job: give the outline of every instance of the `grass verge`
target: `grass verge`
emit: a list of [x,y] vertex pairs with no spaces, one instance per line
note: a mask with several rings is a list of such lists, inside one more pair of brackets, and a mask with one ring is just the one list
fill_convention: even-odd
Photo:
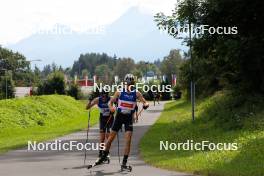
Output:
[[[27,145],[28,140],[35,141],[42,141],[50,139],[83,129],[87,127],[87,111],[85,110],[85,106],[83,102],[77,101],[72,98],[67,96],[57,95],[51,95],[47,96],[42,96],[28,97],[20,99],[4,100],[0,100],[0,153],[6,152],[6,151]],[[91,115],[94,117],[98,117],[98,110],[92,110]],[[91,119],[91,124],[93,125],[97,122],[97,118],[92,118]]]
[[[191,122],[191,106],[189,102],[182,100],[167,103],[159,119],[150,129],[142,139],[140,143],[140,149],[143,159],[148,163],[161,168],[178,171],[182,171],[197,174],[215,176],[260,176],[264,175],[264,118],[263,102],[251,103],[255,107],[247,109],[248,105],[235,107],[230,105],[230,102],[226,101],[225,95],[218,94],[213,97],[198,102],[196,111],[197,116],[195,122]],[[211,151],[207,148],[203,151],[185,150],[178,150],[170,151],[160,150],[160,141],[169,141],[169,143],[178,143],[185,142],[192,139],[195,142],[209,141],[213,143],[238,143],[238,150],[234,151],[223,151],[215,150]]]

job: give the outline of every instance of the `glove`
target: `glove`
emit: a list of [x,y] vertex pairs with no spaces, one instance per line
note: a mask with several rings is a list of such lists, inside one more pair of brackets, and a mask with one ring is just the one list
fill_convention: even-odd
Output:
[[143,109],[146,110],[148,107],[149,109],[149,104],[147,103],[143,105]]
[[116,111],[115,107],[111,107],[110,109],[110,113],[113,113],[114,115],[115,109]]
[[93,96],[91,94],[88,98],[89,101],[92,101],[93,100]]

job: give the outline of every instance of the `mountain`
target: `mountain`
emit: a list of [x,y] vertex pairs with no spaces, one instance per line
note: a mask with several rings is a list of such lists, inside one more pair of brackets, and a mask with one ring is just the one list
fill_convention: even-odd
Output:
[[[155,23],[152,15],[142,13],[138,8],[134,7],[128,10],[119,18],[111,24],[105,26],[103,34],[92,35],[87,33],[80,33],[73,31],[69,34],[56,32],[42,33],[36,33],[29,37],[24,39],[13,45],[7,46],[9,48],[25,55],[29,59],[41,59],[42,61],[41,65],[49,64],[49,63],[54,62],[65,67],[72,65],[74,60],[77,60],[81,53],[95,52],[106,53],[110,55],[116,55],[119,57],[131,57],[137,61],[144,60],[152,61],[158,58],[162,58],[168,54],[171,49],[178,48],[184,48],[181,44],[182,41],[176,40],[165,34],[160,33]],[[58,24],[54,28],[58,31],[70,31],[70,27]]]

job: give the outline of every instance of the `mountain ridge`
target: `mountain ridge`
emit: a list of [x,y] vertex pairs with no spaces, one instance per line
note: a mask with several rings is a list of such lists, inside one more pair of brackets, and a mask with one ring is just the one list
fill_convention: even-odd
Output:
[[[42,66],[53,62],[64,67],[72,66],[73,62],[79,58],[80,54],[90,53],[88,52],[106,53],[109,55],[116,55],[119,57],[131,57],[137,61],[144,60],[152,61],[159,58],[162,58],[168,54],[171,49],[177,48],[182,49],[185,47],[181,45],[181,41],[173,39],[172,37],[165,34],[160,33],[154,21],[154,17],[148,14],[143,14],[138,8],[134,7],[128,10],[115,21],[105,27],[105,33],[98,35],[93,35],[85,34],[74,31],[70,34],[34,34],[12,45],[6,47],[19,52],[20,52],[30,59],[42,59],[42,63],[36,64],[41,67]],[[66,25],[56,24],[61,28],[68,28]]]

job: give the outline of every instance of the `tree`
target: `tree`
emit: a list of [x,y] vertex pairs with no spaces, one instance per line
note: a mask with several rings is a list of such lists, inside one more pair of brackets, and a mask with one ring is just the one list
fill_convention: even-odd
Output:
[[123,59],[119,59],[117,62],[117,64],[115,68],[115,75],[116,75],[121,79],[123,79],[124,78],[126,74],[131,73],[132,73],[133,69],[134,71],[135,65],[134,60],[130,58],[121,58]]
[[29,66],[29,63],[23,55],[17,52],[16,53],[10,50],[0,47],[0,69],[2,70],[4,69],[10,71],[12,74],[12,79],[14,80],[14,84],[18,84],[22,86],[26,86],[30,84],[30,79],[32,76]]
[[51,72],[52,74],[52,70],[51,65],[47,64],[49,65],[45,65],[42,71],[42,73],[43,77],[47,77]]
[[14,94],[15,90],[14,81],[13,82],[11,74],[9,71],[5,76],[1,76],[0,79],[0,99],[10,98],[14,98],[15,96],[15,92]]
[[172,74],[176,74],[178,78],[180,74],[180,68],[184,61],[181,56],[179,52],[179,50],[171,50],[168,56],[166,56],[162,62],[160,67],[162,74],[167,76],[169,82],[167,83],[171,84],[172,76]]
[[143,74],[139,69],[135,68],[132,72],[132,73],[135,77],[140,78],[144,75]]
[[[198,85],[204,85],[200,89],[206,90],[209,88],[214,91],[225,88],[244,93],[252,92],[259,93],[264,93],[264,36],[263,32],[264,28],[262,24],[264,16],[263,11],[264,5],[264,1],[225,0],[218,1],[214,0],[206,0],[202,1],[190,0],[184,0],[175,10],[173,14],[168,17],[161,13],[156,15],[156,20],[159,25],[171,27],[176,24],[183,25],[190,22],[195,26],[203,24],[209,25],[211,27],[237,27],[238,33],[229,35],[215,33],[211,35],[208,31],[198,36],[191,41],[186,39],[188,45],[192,41],[192,51],[194,58],[192,65],[194,78]],[[190,65],[185,67],[187,72],[187,67],[190,67],[191,62],[186,62]],[[177,33],[172,36],[176,37]]]
[[108,66],[109,65],[103,64],[101,65],[96,66],[95,70],[95,74],[99,80],[99,82],[104,82],[102,83],[108,84],[112,82],[113,81],[112,77],[112,73]]
[[78,60],[74,62],[71,72],[71,76],[73,76],[77,73],[80,77],[82,73],[82,70],[88,70],[88,72],[92,75],[96,74],[95,73],[96,66],[104,64],[108,66],[110,70],[113,70],[116,64],[116,56],[112,57],[104,53],[101,54],[97,53],[89,53],[85,54],[81,54]]
[[61,72],[57,71],[48,75],[48,79],[47,80],[42,82],[38,87],[38,94],[42,95],[45,94],[65,94],[65,89],[64,74]]
[[87,69],[83,69],[85,70],[82,70],[82,76],[84,79],[87,75],[87,77],[91,77],[91,76]]
[[33,82],[36,84],[34,85],[38,85],[40,83],[41,79],[41,70],[35,65],[33,73],[34,73],[33,76]]

